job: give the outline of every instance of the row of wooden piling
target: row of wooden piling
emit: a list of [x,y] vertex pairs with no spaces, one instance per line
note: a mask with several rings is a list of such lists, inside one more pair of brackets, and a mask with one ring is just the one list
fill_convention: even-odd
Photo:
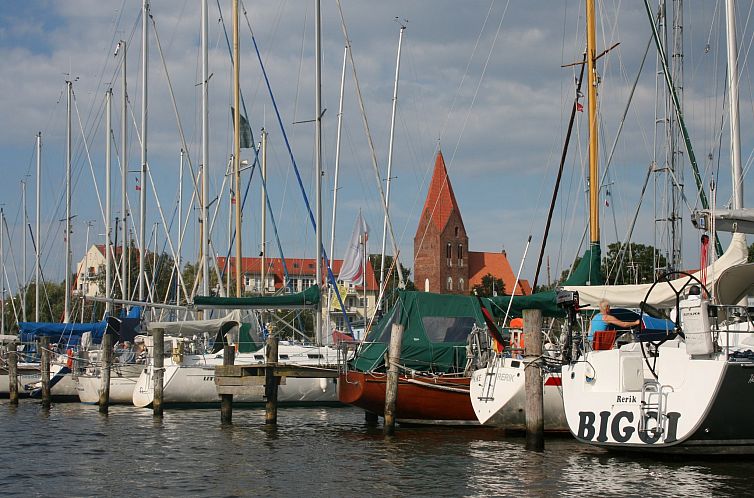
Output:
[[[524,355],[527,366],[525,371],[526,407],[526,448],[536,451],[544,451],[543,393],[542,371],[532,364],[542,356],[542,315],[540,310],[524,310]],[[404,328],[401,324],[393,324],[387,359],[387,381],[385,399],[383,431],[385,435],[393,435],[395,431],[395,408],[398,390],[400,353]],[[264,372],[266,424],[273,425],[277,423],[277,394],[281,376],[276,376],[274,367],[278,364],[278,338],[269,337],[266,344],[266,363]],[[164,357],[164,329],[154,329],[153,334],[153,379],[154,383],[153,412],[154,417],[163,417]],[[111,335],[106,333],[103,337],[103,350],[99,412],[108,414],[111,369],[113,360]],[[41,352],[42,396],[42,407],[50,408],[50,361],[49,338],[43,336],[38,343]],[[10,404],[18,404],[18,357],[17,346],[14,342],[9,348],[8,361]],[[232,424],[233,394],[221,393],[221,424]],[[224,346],[223,367],[234,365],[235,351],[234,346]]]

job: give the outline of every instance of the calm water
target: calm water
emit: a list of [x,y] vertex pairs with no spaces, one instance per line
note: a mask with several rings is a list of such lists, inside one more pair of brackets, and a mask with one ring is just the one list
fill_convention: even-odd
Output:
[[23,400],[15,410],[4,399],[0,403],[0,491],[1,495],[46,496],[359,496],[506,496],[598,495],[695,496],[753,494],[754,460],[637,460],[605,453],[565,438],[547,440],[544,454],[526,452],[522,437],[506,437],[499,431],[486,429],[398,428],[396,438],[383,438],[380,428],[366,428],[362,411],[350,408],[281,408],[278,429],[265,429],[263,409],[235,409],[233,427],[220,427],[219,410],[166,410],[163,421],[153,421],[151,411],[112,406],[109,417],[100,416],[96,407],[72,403],[54,405],[47,414],[36,401]]

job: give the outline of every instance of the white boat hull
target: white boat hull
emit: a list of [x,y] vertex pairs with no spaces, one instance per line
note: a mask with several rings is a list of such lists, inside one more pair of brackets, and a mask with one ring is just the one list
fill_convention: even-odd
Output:
[[[163,405],[191,405],[216,404],[221,401],[215,383],[215,367],[223,364],[222,356],[209,356],[187,357],[179,364],[174,363],[170,357],[165,358],[163,385]],[[278,387],[278,402],[284,404],[338,404],[338,398],[335,379],[319,378],[285,378]],[[335,364],[337,359],[337,352],[329,348],[319,348],[280,344],[279,349],[280,358],[290,358],[288,363],[317,365],[323,361]],[[133,404],[138,407],[146,407],[152,404],[154,396],[153,368],[150,364],[142,372],[133,391]],[[264,385],[249,387],[250,394],[233,396],[234,403],[260,404],[265,402]],[[239,354],[236,358],[236,365],[262,362],[260,354]],[[312,359],[311,354],[318,357]]]
[[[113,365],[111,371],[109,401],[110,404],[126,404],[131,405],[133,402],[133,392],[140,375],[144,369],[144,365],[136,364],[130,364],[128,365]],[[82,403],[93,404],[99,403],[99,395],[101,387],[101,377],[98,373],[84,374],[77,377],[77,390],[79,398]]]
[[[589,352],[578,362],[563,367],[563,383],[564,405],[569,428],[577,440],[607,448],[638,451],[701,453],[754,453],[754,361],[727,362],[722,352],[705,359],[693,358],[686,352],[686,343],[672,340],[659,348],[659,357],[647,357],[657,376],[657,385],[661,387],[658,395],[648,394],[645,381],[654,382],[654,377],[637,343],[613,350]],[[663,406],[659,410],[655,403],[660,398]]]
[[[510,358],[497,358],[492,366],[475,371],[472,376],[470,388],[471,402],[478,419],[483,425],[498,427],[508,430],[521,431],[526,430],[526,416],[525,365],[523,361]],[[568,432],[568,426],[563,407],[560,373],[546,373],[543,378],[544,430],[550,432]]]

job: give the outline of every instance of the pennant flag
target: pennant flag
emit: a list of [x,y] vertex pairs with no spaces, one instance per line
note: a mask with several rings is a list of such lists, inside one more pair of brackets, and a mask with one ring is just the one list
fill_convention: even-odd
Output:
[[576,110],[579,112],[583,112],[583,105],[579,102],[577,102],[576,105]]
[[[253,143],[251,129],[249,124],[246,118],[243,114],[240,114],[240,148],[253,148]],[[235,110],[231,105],[231,121],[235,127]]]
[[141,191],[140,180],[137,176],[136,180],[136,184],[135,189],[137,191]]
[[347,247],[345,256],[338,279],[345,282],[349,282],[355,285],[364,285],[364,269],[363,258],[364,250],[363,246],[368,238],[369,227],[363,218],[361,213],[359,213],[349,243]]

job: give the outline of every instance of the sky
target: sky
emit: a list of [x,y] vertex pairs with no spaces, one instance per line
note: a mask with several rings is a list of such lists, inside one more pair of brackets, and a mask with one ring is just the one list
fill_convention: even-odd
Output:
[[[369,252],[380,252],[383,218],[377,184],[386,185],[393,85],[400,25],[404,25],[391,178],[390,213],[403,265],[413,267],[413,240],[438,148],[442,150],[473,251],[506,251],[515,272],[523,262],[522,278],[533,279],[574,95],[578,66],[565,66],[580,60],[584,49],[584,7],[581,1],[548,2],[416,0],[378,2],[343,0],[342,8],[381,178],[376,178],[349,63],[345,80],[335,252],[341,259],[359,209],[370,225]],[[4,255],[7,284],[13,290],[23,278],[23,243],[26,239],[27,278],[31,278],[33,251],[28,229],[24,230],[22,182],[26,182],[26,211],[32,228],[36,218],[36,133],[42,132],[41,230],[39,235],[45,278],[61,281],[64,274],[66,80],[73,81],[72,173],[73,262],[82,259],[86,245],[104,241],[105,153],[104,92],[113,86],[113,217],[120,217],[120,136],[122,52],[114,56],[117,40],[126,39],[128,96],[127,191],[133,219],[138,220],[137,172],[140,163],[141,23],[139,2],[86,0],[24,2],[7,0],[0,14],[0,172],[0,199],[8,227]],[[639,213],[631,241],[667,247],[664,227],[653,220],[667,217],[666,173],[652,174],[640,205],[642,185],[653,160],[661,170],[668,156],[663,83],[657,80],[656,49],[651,44],[642,71],[638,73],[652,33],[643,2],[597,1],[597,43],[600,51],[620,43],[599,59],[600,166],[603,188],[600,195],[602,246],[624,239],[634,214]],[[241,88],[255,141],[263,127],[268,131],[268,194],[283,253],[288,257],[313,257],[315,237],[251,37],[251,26],[307,197],[314,203],[314,1],[249,1],[241,18]],[[149,246],[171,253],[165,234],[166,224],[177,251],[181,132],[185,138],[182,221],[186,227],[181,253],[184,262],[198,258],[197,214],[190,204],[192,185],[189,165],[196,173],[200,160],[200,0],[155,1],[151,5],[148,82],[148,162],[157,197],[148,184],[146,232]],[[725,206],[730,198],[729,151],[723,2],[684,1],[683,60],[682,96],[684,113],[707,190],[714,173],[717,206]],[[213,245],[222,256],[228,249],[228,195],[226,170],[232,147],[231,61],[220,15],[230,36],[230,1],[209,2],[210,129],[209,196],[220,206],[212,232]],[[552,280],[584,249],[587,139],[586,113],[578,112],[546,251]],[[340,83],[345,42],[337,2],[322,1],[323,221],[325,248],[329,247]],[[738,6],[741,133],[745,173],[751,164],[754,109],[748,56],[752,42],[751,6]],[[686,188],[682,203],[683,268],[698,268],[698,233],[691,227],[689,212],[700,205],[687,159],[676,174]],[[245,255],[257,255],[261,247],[261,198],[259,171],[254,171],[244,208],[242,238]],[[280,256],[268,219],[268,255]],[[754,201],[744,178],[745,206]],[[254,163],[251,149],[242,151],[242,158]]]

